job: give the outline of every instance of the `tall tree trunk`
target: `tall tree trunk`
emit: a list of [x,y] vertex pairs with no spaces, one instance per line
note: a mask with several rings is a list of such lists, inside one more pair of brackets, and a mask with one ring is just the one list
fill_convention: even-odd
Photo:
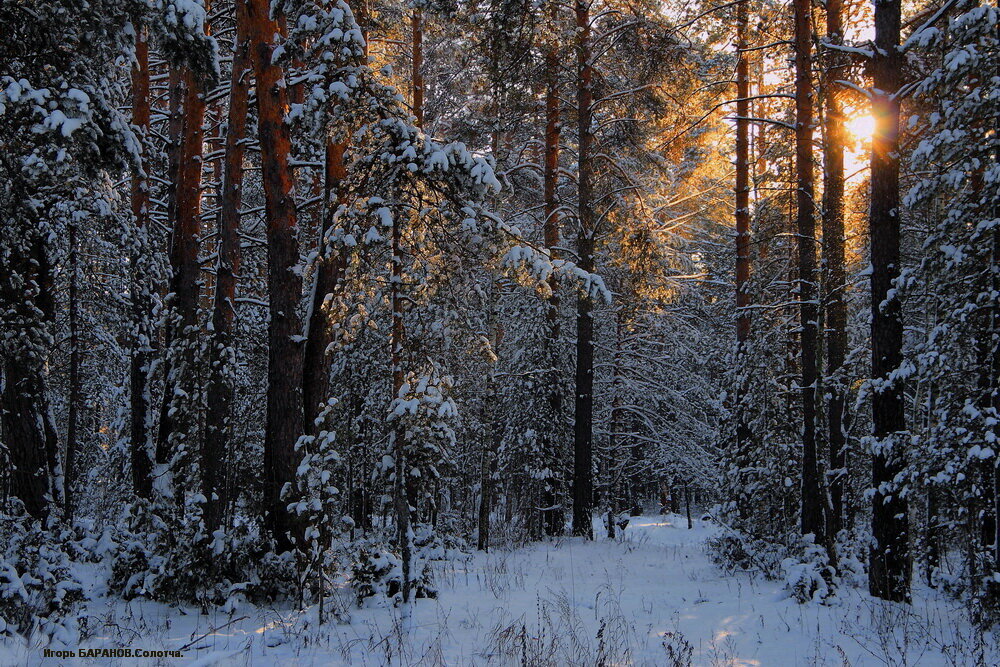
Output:
[[[315,266],[315,274],[304,356],[303,393],[306,427],[313,433],[317,431],[315,423],[321,404],[329,399],[329,369],[327,361],[327,351],[332,341],[332,331],[328,317],[328,297],[332,294],[343,277],[346,266],[346,257],[333,254],[327,243],[327,235],[332,227],[334,216],[339,205],[347,203],[345,184],[347,176],[345,157],[349,145],[348,141],[327,140],[324,161],[324,209],[318,247],[319,256]],[[366,59],[369,52],[367,30],[367,0],[361,0],[357,21],[363,32],[364,45],[363,52]]]
[[[393,433],[393,446],[395,469],[393,492],[394,507],[396,515],[397,544],[402,562],[401,594],[404,605],[410,601],[412,580],[412,542],[411,515],[412,489],[405,429],[397,424]],[[390,301],[392,313],[390,340],[393,387],[393,398],[399,398],[405,379],[405,363],[408,358],[405,325],[403,315],[404,296],[402,292],[403,276],[402,223],[398,216],[394,216],[391,234],[391,258]],[[412,107],[418,128],[423,124],[422,35],[422,17],[419,9],[412,14],[412,66],[411,73]]]
[[228,507],[231,487],[227,479],[227,466],[233,425],[231,421],[234,395],[235,352],[233,348],[237,278],[240,272],[241,258],[239,231],[242,200],[244,144],[247,123],[250,80],[249,44],[245,4],[236,2],[237,20],[232,67],[218,224],[219,239],[212,321],[213,326],[210,350],[210,374],[207,392],[206,422],[202,455],[203,494],[207,500],[203,519],[209,534],[220,527]]
[[327,143],[325,154],[324,209],[319,242],[306,344],[304,355],[303,397],[306,414],[306,427],[314,434],[317,430],[315,420],[319,413],[321,405],[329,399],[329,365],[327,361],[327,351],[333,339],[329,318],[329,300],[342,278],[345,267],[345,258],[340,254],[335,254],[327,243],[327,235],[332,227],[334,215],[339,205],[347,201],[342,189],[347,175],[345,162],[346,142],[331,142]]
[[[559,281],[554,275],[549,277],[549,286],[551,293],[547,303],[546,316],[548,329],[546,341],[546,357],[550,367],[548,375],[549,391],[548,404],[550,421],[546,455],[551,459],[545,463],[553,473],[543,482],[542,509],[544,531],[550,536],[561,534],[564,525],[563,511],[556,508],[559,496],[558,479],[554,473],[561,466],[559,457],[562,416],[562,390],[559,345],[561,335]],[[559,68],[557,46],[554,35],[556,31],[556,3],[550,2],[551,33],[545,54],[546,70],[544,152],[543,190],[545,218],[543,228],[545,246],[553,259],[559,259],[560,229],[560,218],[558,207],[559,156],[561,132],[558,74]]]
[[27,355],[6,358],[3,369],[2,420],[2,437],[8,445],[11,466],[10,479],[12,495],[20,500],[29,514],[33,517],[41,519],[48,515],[49,508],[47,499],[50,489],[50,479],[46,457],[46,430],[40,427],[41,410],[45,407],[44,386],[39,368],[33,368]]
[[[998,442],[999,430],[995,419],[1000,418],[1000,304],[995,297],[988,313],[990,317],[989,337],[991,345],[988,366],[990,379],[988,401],[994,420],[990,428],[994,443]],[[1000,573],[1000,466],[993,465],[993,481],[994,555],[994,573]],[[991,291],[993,295],[1000,293],[1000,228],[994,226],[990,234],[992,238],[990,273]],[[1000,212],[994,205],[993,218],[1000,218]],[[1000,594],[1000,587],[994,583],[994,594]],[[1000,146],[996,149],[1000,153]]]
[[193,426],[195,357],[198,321],[200,264],[198,260],[201,204],[202,153],[204,134],[203,125],[205,105],[200,83],[190,69],[185,67],[181,74],[183,102],[183,123],[177,161],[175,217],[170,252],[171,273],[168,328],[172,330],[166,370],[166,381],[157,441],[156,461],[161,464],[169,463],[175,455],[185,455]]
[[[978,382],[980,391],[980,409],[994,419],[987,425],[986,442],[997,443],[1000,430],[997,426],[997,420],[1000,416],[1000,303],[995,295],[1000,294],[1000,227],[994,225],[984,238],[989,248],[989,260],[986,279],[987,284],[983,292],[994,295],[985,313],[986,321],[983,333],[976,339],[981,351],[980,377]],[[989,539],[985,544],[993,550],[993,571],[1000,574],[1000,466],[996,457],[992,461],[985,461],[986,474],[985,479],[989,486],[988,493],[984,494],[990,505],[983,519],[990,520]],[[981,164],[972,176],[972,186],[977,195],[983,191],[985,164]],[[994,195],[992,204],[980,213],[980,220],[988,216],[1000,220],[1000,200]],[[1000,598],[1000,582],[991,580],[987,590],[995,600]],[[994,142],[993,157],[994,165],[1000,163],[1000,145]],[[992,129],[994,133],[1000,131],[1000,125],[994,123]],[[996,26],[995,34],[1000,39],[1000,26]],[[989,164],[989,156],[981,162]],[[990,201],[987,196],[979,201]]]
[[69,251],[69,288],[68,292],[70,357],[69,362],[69,386],[65,464],[63,475],[63,498],[66,521],[71,525],[73,519],[75,498],[73,492],[78,444],[79,411],[82,400],[80,366],[78,268],[79,255],[77,245],[77,223],[73,220],[69,225],[68,235]]
[[[578,296],[577,307],[576,379],[574,443],[573,514],[573,534],[593,539],[592,513],[593,495],[592,465],[593,397],[593,307],[591,294],[582,291]],[[577,242],[578,264],[583,271],[592,272],[594,268],[594,222],[592,192],[593,167],[592,162],[592,78],[590,14],[588,0],[576,0],[575,7],[577,34],[578,78],[577,104],[579,142],[578,207],[579,229]]]
[[269,17],[269,3],[265,0],[246,0],[248,31],[255,74],[258,109],[258,129],[261,152],[268,248],[268,288],[269,298],[267,411],[264,448],[266,525],[280,550],[290,548],[296,523],[282,496],[283,487],[294,483],[298,457],[294,446],[304,427],[304,407],[302,395],[302,347],[297,340],[302,331],[298,308],[302,287],[298,264],[297,217],[293,189],[293,177],[290,161],[291,142],[289,128],[283,117],[289,105],[283,70],[272,62],[273,45],[271,41],[278,27]]
[[[998,442],[1000,434],[996,421],[1000,418],[1000,301],[994,296],[1000,294],[1000,227],[994,225],[990,235],[992,242],[992,248],[990,270],[990,288],[994,297],[990,309],[990,338],[992,343],[989,357],[990,381],[990,404],[994,421],[990,428],[994,443]],[[1000,573],[1000,465],[995,465],[993,473],[994,491],[993,495],[995,528],[994,557],[994,573]],[[992,213],[993,219],[1000,219],[1000,202],[995,195]],[[1000,144],[994,143],[994,165],[1000,164]],[[1000,127],[994,126],[993,133],[1000,133]],[[1000,39],[1000,26],[996,27],[996,34]],[[995,594],[1000,596],[1000,590],[995,590]]]
[[[497,418],[497,370],[495,361],[490,368],[488,380],[488,398],[484,405],[488,434],[484,440],[480,468],[480,503],[479,508],[477,549],[489,552],[490,538],[491,516],[494,499],[494,477],[497,467],[497,453],[499,441],[498,430],[502,427]],[[499,283],[494,283],[489,313],[488,330],[490,334],[492,347],[495,352],[499,347],[501,336],[497,310],[501,288]]]
[[900,272],[899,167],[899,101],[893,97],[900,87],[902,66],[900,48],[900,0],[875,0],[875,55],[870,63],[873,85],[872,107],[876,125],[872,141],[870,225],[871,265],[873,416],[874,437],[872,467],[873,495],[872,531],[874,542],[869,554],[869,586],[872,596],[895,601],[908,601],[910,577],[908,502],[894,487],[896,474],[902,470],[906,431],[902,380],[892,377],[902,362],[902,322],[900,301],[894,283]]
[[[393,495],[397,526],[397,542],[402,562],[402,600],[404,604],[409,602],[411,585],[411,570],[412,534],[410,526],[409,469],[407,458],[405,428],[397,424],[393,433],[393,448],[395,468]],[[390,291],[392,315],[390,338],[393,390],[393,397],[401,399],[400,393],[404,385],[405,375],[404,363],[406,347],[403,308],[404,299],[401,290],[403,278],[403,259],[401,243],[402,225],[398,217],[394,217],[392,229],[392,249]]]
[[[824,92],[826,105],[824,155],[825,172],[823,218],[823,282],[825,294],[827,359],[826,375],[828,400],[829,485],[830,507],[828,531],[834,537],[843,527],[844,488],[847,475],[846,464],[846,378],[842,375],[847,349],[847,324],[844,219],[844,147],[845,141],[844,114],[837,82],[845,77],[846,62],[843,55],[832,49],[828,49]],[[826,9],[827,39],[834,44],[843,43],[842,0],[827,0]]]
[[620,459],[620,444],[619,431],[621,427],[622,399],[622,389],[624,382],[621,371],[621,362],[625,320],[624,315],[621,308],[617,308],[614,315],[615,325],[615,345],[612,366],[612,398],[609,430],[607,476],[607,504],[608,508],[607,521],[607,535],[609,539],[615,539],[615,526],[617,519],[619,498],[618,479],[623,463]]
[[747,51],[748,10],[746,0],[741,0],[737,6],[737,60],[736,76],[737,92],[736,115],[735,206],[736,234],[736,309],[737,371],[739,375],[737,382],[736,411],[736,452],[742,452],[749,442],[751,434],[747,420],[745,407],[747,383],[746,353],[749,342],[751,326],[749,297],[751,224],[750,215],[749,132],[750,100],[749,67]]
[[818,474],[816,436],[816,415],[815,396],[818,377],[817,366],[817,324],[816,255],[815,222],[813,202],[814,178],[812,149],[813,121],[811,78],[810,0],[794,0],[796,142],[798,279],[797,289],[800,317],[801,380],[800,385],[803,415],[802,441],[801,516],[801,530],[803,534],[813,534],[818,543],[822,543],[824,536],[822,492]]
[[0,276],[0,289],[4,290],[3,299],[15,312],[18,320],[30,322],[19,337],[26,345],[3,358],[0,404],[0,440],[7,445],[11,468],[10,475],[11,493],[23,503],[27,512],[34,518],[43,519],[48,515],[55,466],[55,454],[58,445],[51,419],[45,384],[46,349],[28,341],[44,341],[42,345],[49,345],[48,330],[54,316],[52,274],[44,240],[36,229],[29,230],[33,235],[27,257],[15,257],[18,281],[10,281],[10,275]]
[[[132,212],[135,219],[137,240],[131,261],[131,276],[132,314],[135,331],[130,362],[130,455],[133,490],[140,499],[149,499],[151,494],[151,402],[149,378],[153,337],[150,319],[152,285],[148,268],[150,208],[149,184],[144,171],[150,166],[144,161],[141,169],[133,175],[131,186],[131,200]],[[133,125],[139,129],[144,157],[148,149],[147,138],[150,122],[150,78],[148,56],[148,34],[142,29],[136,37],[136,62],[132,70]]]

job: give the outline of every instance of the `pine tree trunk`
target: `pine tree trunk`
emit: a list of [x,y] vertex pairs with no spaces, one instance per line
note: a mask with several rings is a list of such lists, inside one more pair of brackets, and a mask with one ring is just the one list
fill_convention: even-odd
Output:
[[817,324],[816,255],[815,222],[813,202],[814,184],[812,147],[813,129],[813,116],[811,94],[811,40],[809,0],[794,0],[795,44],[796,151],[798,276],[797,293],[800,311],[801,395],[803,415],[803,426],[802,430],[801,529],[803,535],[814,534],[817,543],[823,543],[824,535],[822,493],[818,473],[817,461],[815,396],[818,377],[817,366]]
[[[991,326],[990,331],[991,346],[989,363],[990,373],[990,405],[994,419],[990,429],[995,444],[999,441],[1000,431],[996,422],[1000,417],[1000,302],[995,296],[1000,293],[1000,229],[995,224],[991,232],[992,242],[992,254],[990,268],[990,282],[991,292],[994,296],[990,309]],[[994,530],[995,539],[994,548],[994,573],[1000,573],[1000,465],[994,465],[993,480],[994,519],[996,523]],[[995,196],[992,214],[994,219],[1000,219],[1000,203]],[[994,165],[1000,163],[1000,145],[995,143],[994,156]],[[1000,127],[994,127],[994,133],[1000,132]],[[995,30],[1000,37],[1000,25]]]
[[621,428],[622,398],[622,391],[624,382],[621,371],[622,344],[624,331],[624,317],[620,308],[615,310],[615,344],[612,374],[612,401],[609,428],[608,443],[607,474],[607,534],[609,539],[614,539],[619,502],[618,474],[623,464],[620,460],[620,441],[619,432]]
[[[480,466],[480,501],[478,521],[478,533],[477,548],[488,553],[490,541],[491,516],[494,499],[494,477],[497,467],[497,453],[499,441],[498,432],[501,426],[496,417],[497,393],[496,363],[490,367],[488,394],[484,412],[487,416],[488,435],[484,440]],[[493,297],[490,306],[488,327],[491,335],[491,345],[495,351],[499,347],[500,337],[497,308],[500,295],[500,284],[494,283]]]
[[156,457],[157,463],[167,464],[178,451],[192,430],[194,363],[200,286],[199,241],[201,205],[202,152],[204,136],[203,125],[205,103],[200,84],[191,70],[185,67],[180,76],[183,99],[183,123],[177,155],[175,218],[170,251],[171,277],[168,300],[170,311],[168,326],[171,342],[167,360],[165,389],[161,410]]
[[264,459],[266,524],[280,551],[291,548],[296,521],[287,508],[288,501],[282,498],[283,487],[294,483],[298,457],[294,446],[304,427],[304,407],[302,395],[302,346],[297,340],[303,331],[297,310],[301,295],[301,277],[296,268],[298,264],[297,217],[293,189],[293,175],[290,163],[290,131],[283,117],[289,105],[283,70],[272,62],[273,45],[271,41],[278,28],[269,17],[269,3],[265,0],[247,0],[247,18],[256,83],[258,110],[258,126],[264,190],[268,248],[268,290],[269,296],[267,413],[265,430]]
[[[543,483],[542,507],[544,531],[548,536],[559,535],[563,529],[563,511],[555,508],[559,498],[558,479],[554,472],[560,468],[559,445],[558,440],[562,432],[562,398],[559,345],[561,336],[559,282],[555,276],[550,276],[549,283],[551,294],[547,302],[546,317],[548,329],[546,341],[546,357],[550,366],[548,377],[549,388],[548,403],[551,422],[548,428],[546,451],[548,469],[553,472]],[[560,217],[558,209],[559,153],[561,136],[560,105],[558,83],[558,56],[554,37],[550,37],[550,42],[546,51],[546,76],[543,188],[545,220],[543,226],[544,242],[553,259],[559,259],[558,247],[560,243]],[[555,31],[555,4],[551,3],[551,30]]]
[[[395,472],[393,495],[397,526],[397,544],[402,562],[401,598],[404,605],[411,600],[412,566],[411,497],[412,493],[405,429],[400,426],[395,426],[393,436]],[[392,243],[390,303],[392,312],[390,344],[392,357],[393,397],[398,399],[405,380],[405,361],[408,357],[403,312],[404,299],[401,291],[403,279],[402,220],[394,216],[392,230]],[[423,124],[422,37],[422,18],[419,10],[415,10],[412,16],[412,68],[411,73],[412,107],[418,128]]]
[[424,114],[424,84],[422,72],[423,62],[423,52],[422,48],[423,34],[423,18],[421,9],[414,9],[411,18],[412,40],[412,108],[416,121],[417,127],[423,128]]
[[69,386],[65,464],[63,475],[63,496],[65,517],[68,524],[72,525],[75,498],[73,492],[78,444],[79,410],[82,399],[80,368],[79,318],[78,267],[79,258],[77,244],[77,222],[71,221],[68,228],[69,258],[69,288],[68,292],[70,357],[69,362]]
[[[51,420],[45,384],[45,356],[32,346],[20,353],[16,352],[3,358],[2,394],[0,398],[0,440],[7,445],[10,462],[10,486],[12,495],[19,499],[32,517],[43,519],[49,514],[49,499],[55,467],[55,453],[58,445]],[[36,233],[30,242],[29,257],[18,258],[17,272],[24,280],[12,285],[5,275],[0,283],[6,292],[4,302],[19,311],[24,306],[25,312],[18,313],[35,330],[22,332],[20,338],[25,342],[50,326],[54,316],[51,269],[43,238]]]
[[[137,240],[131,262],[131,284],[133,325],[136,329],[130,362],[130,455],[133,490],[140,499],[149,499],[151,495],[151,403],[149,374],[151,361],[152,329],[150,320],[151,302],[150,294],[152,287],[148,267],[150,211],[149,185],[144,173],[137,172],[133,175],[131,189],[131,204],[136,226]],[[136,62],[132,70],[133,125],[140,130],[144,156],[149,147],[146,142],[150,121],[150,78],[148,56],[148,36],[144,29],[136,37]],[[141,168],[149,169],[148,163],[144,162]]]
[[[593,305],[590,293],[580,292],[577,303],[576,379],[574,441],[573,516],[573,534],[593,539],[592,513],[593,495],[592,465],[593,397]],[[584,0],[577,0],[575,6],[577,32],[578,78],[577,102],[579,143],[578,206],[579,228],[577,244],[579,268],[589,273],[594,270],[594,222],[592,194],[592,86],[591,38],[589,4]]]
[[[406,604],[410,600],[412,538],[410,524],[410,500],[408,491],[409,469],[406,454],[405,429],[401,426],[395,426],[393,434],[393,443],[395,470],[393,494],[397,526],[397,543],[402,561],[402,601]],[[392,313],[391,334],[390,343],[392,359],[393,398],[401,398],[400,394],[405,378],[404,360],[406,347],[401,288],[403,277],[403,258],[401,244],[401,222],[394,217],[392,231],[392,256],[390,297]]]
[[241,258],[239,230],[242,201],[244,144],[248,114],[249,89],[251,79],[249,45],[245,5],[237,1],[236,10],[238,14],[232,66],[223,170],[218,221],[219,239],[212,321],[213,328],[210,350],[210,375],[208,384],[205,432],[202,454],[203,495],[208,499],[203,517],[209,534],[221,526],[229,505],[231,485],[227,479],[227,464],[231,446],[235,364],[234,336],[237,278],[240,272]]
[[[825,293],[827,358],[828,429],[830,476],[829,484],[830,508],[828,531],[834,536],[843,528],[844,488],[847,477],[846,462],[846,379],[843,374],[847,348],[847,325],[844,217],[844,147],[845,141],[844,114],[837,82],[845,77],[846,62],[842,55],[831,49],[827,53],[824,95],[826,103],[824,155],[825,172],[823,218],[823,281]],[[826,5],[827,37],[831,43],[839,44],[843,41],[842,0],[828,0]]]
[[886,485],[892,485],[903,464],[902,456],[906,441],[903,382],[890,376],[901,365],[903,332],[900,301],[894,283],[900,272],[899,167],[899,102],[892,97],[900,86],[902,62],[898,46],[900,37],[900,0],[878,0],[875,4],[875,55],[871,63],[873,86],[872,109],[876,124],[872,142],[870,225],[871,249],[872,359],[874,436],[872,478],[874,491],[872,517],[873,544],[869,554],[869,586],[872,596],[895,601],[909,601],[910,578],[908,502],[897,492],[887,492]]
[[338,206],[346,201],[342,188],[346,175],[345,154],[347,147],[346,142],[327,142],[325,155],[324,210],[318,249],[319,255],[315,265],[315,274],[306,345],[304,356],[303,393],[307,428],[314,434],[317,430],[315,420],[319,413],[321,405],[329,399],[329,365],[327,361],[327,350],[333,340],[329,317],[328,297],[332,295],[343,276],[346,260],[339,254],[334,254],[327,244],[326,235],[332,227],[334,215]]
[[737,56],[736,81],[737,85],[736,122],[735,192],[736,200],[736,310],[737,370],[739,376],[737,383],[736,410],[736,452],[743,452],[750,440],[751,435],[746,414],[746,402],[747,378],[746,357],[751,328],[749,290],[750,271],[751,267],[750,252],[751,235],[750,224],[749,140],[750,92],[747,49],[748,12],[746,0],[741,0],[737,7]]

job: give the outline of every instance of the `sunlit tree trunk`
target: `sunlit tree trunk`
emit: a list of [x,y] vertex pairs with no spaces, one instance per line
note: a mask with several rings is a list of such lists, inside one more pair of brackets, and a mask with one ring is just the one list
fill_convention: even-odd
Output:
[[341,254],[333,253],[327,243],[326,236],[331,228],[338,205],[347,201],[342,190],[347,175],[345,162],[346,142],[328,142],[325,150],[324,167],[324,207],[315,272],[307,340],[304,357],[303,394],[308,430],[316,432],[315,420],[323,403],[329,399],[329,368],[327,351],[333,339],[329,318],[329,300],[343,276],[346,261]]

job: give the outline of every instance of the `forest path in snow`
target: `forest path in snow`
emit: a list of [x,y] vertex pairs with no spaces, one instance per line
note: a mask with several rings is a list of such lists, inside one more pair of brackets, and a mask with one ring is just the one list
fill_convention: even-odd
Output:
[[570,537],[472,556],[468,562],[449,563],[438,570],[439,599],[418,601],[407,624],[396,609],[376,608],[350,611],[350,623],[331,626],[315,646],[291,650],[302,638],[290,641],[281,664],[420,665],[665,665],[684,664],[703,665],[985,665],[982,643],[959,605],[931,591],[918,589],[912,609],[871,599],[863,590],[845,588],[833,605],[799,604],[790,598],[782,582],[769,581],[756,574],[727,572],[711,561],[705,542],[722,530],[709,521],[694,520],[690,530],[683,515],[633,517],[615,541],[607,540],[604,526],[595,520],[595,542]]
[[721,530],[708,521],[695,520],[691,530],[682,515],[634,517],[615,541],[606,539],[604,527],[595,521],[596,541],[564,538],[437,564],[438,599],[417,600],[407,621],[396,607],[379,606],[357,609],[346,585],[326,606],[340,611],[340,620],[318,626],[316,606],[303,611],[242,606],[230,614],[217,611],[204,616],[191,607],[182,610],[139,600],[129,602],[100,598],[91,603],[89,613],[103,624],[84,645],[108,648],[124,646],[173,650],[184,648],[184,658],[156,660],[45,659],[38,647],[0,645],[0,665],[185,665],[210,666],[415,665],[777,665],[966,665],[998,663],[984,647],[991,639],[973,631],[959,605],[931,591],[917,590],[913,608],[877,602],[858,589],[842,589],[834,605],[800,604],[789,598],[781,582],[768,581],[756,574],[726,572],[710,560],[705,542]]

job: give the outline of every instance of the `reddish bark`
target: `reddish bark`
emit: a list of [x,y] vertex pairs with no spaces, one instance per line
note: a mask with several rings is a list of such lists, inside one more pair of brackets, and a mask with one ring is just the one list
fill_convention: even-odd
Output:
[[183,100],[182,113],[183,119],[177,155],[175,178],[175,214],[170,253],[171,276],[168,301],[171,309],[171,320],[168,324],[170,340],[182,339],[180,357],[168,358],[168,384],[163,397],[156,449],[156,462],[163,464],[168,463],[174,453],[173,444],[190,425],[182,423],[185,411],[170,410],[177,400],[174,389],[178,388],[190,395],[185,387],[193,371],[191,364],[193,351],[190,340],[182,340],[194,335],[196,326],[200,287],[200,265],[198,260],[201,204],[202,153],[204,134],[203,125],[205,105],[200,82],[189,68],[185,67],[180,72],[180,89]]
[[247,0],[247,23],[256,82],[258,110],[258,130],[261,152],[268,248],[268,285],[269,299],[267,411],[264,448],[266,526],[281,549],[290,549],[297,522],[287,508],[288,501],[282,498],[283,487],[293,485],[298,459],[294,446],[304,427],[302,347],[297,338],[303,333],[297,310],[302,290],[301,276],[298,270],[297,215],[293,191],[293,175],[290,163],[291,142],[289,128],[284,118],[289,102],[282,69],[271,61],[274,47],[271,41],[279,28],[269,17],[269,2],[265,0]]
[[[132,270],[131,285],[133,321],[136,331],[130,362],[130,453],[133,488],[138,498],[149,499],[152,489],[150,449],[150,394],[149,371],[151,359],[150,350],[152,331],[149,319],[151,307],[149,275],[146,271],[145,243],[141,243],[131,259]],[[142,30],[136,40],[136,64],[132,70],[133,125],[138,128],[144,141],[148,132],[150,121],[150,78],[148,56],[148,35]],[[148,182],[143,173],[137,171],[132,178],[131,195],[132,210],[139,237],[144,240],[149,228],[150,202]],[[141,169],[145,169],[149,166],[144,162]]]
[[327,351],[332,341],[332,331],[329,320],[329,299],[342,279],[345,266],[342,254],[335,254],[327,247],[326,236],[333,224],[333,217],[338,206],[346,200],[342,188],[347,175],[345,161],[346,143],[327,142],[325,158],[324,209],[318,248],[319,256],[315,264],[315,283],[312,295],[312,306],[304,355],[303,392],[307,428],[311,433],[316,431],[315,420],[323,403],[329,399],[329,368]]
[[[749,307],[750,251],[751,232],[750,227],[749,137],[750,93],[747,49],[748,9],[743,0],[737,7],[737,38],[736,42],[738,57],[736,72],[737,93],[736,114],[735,206],[736,238],[736,325],[737,355],[740,359],[740,373],[746,372],[744,360],[750,335],[751,323]],[[750,439],[750,432],[744,407],[746,383],[742,376],[737,383],[736,410],[737,415],[736,434],[736,449],[741,452]]]

